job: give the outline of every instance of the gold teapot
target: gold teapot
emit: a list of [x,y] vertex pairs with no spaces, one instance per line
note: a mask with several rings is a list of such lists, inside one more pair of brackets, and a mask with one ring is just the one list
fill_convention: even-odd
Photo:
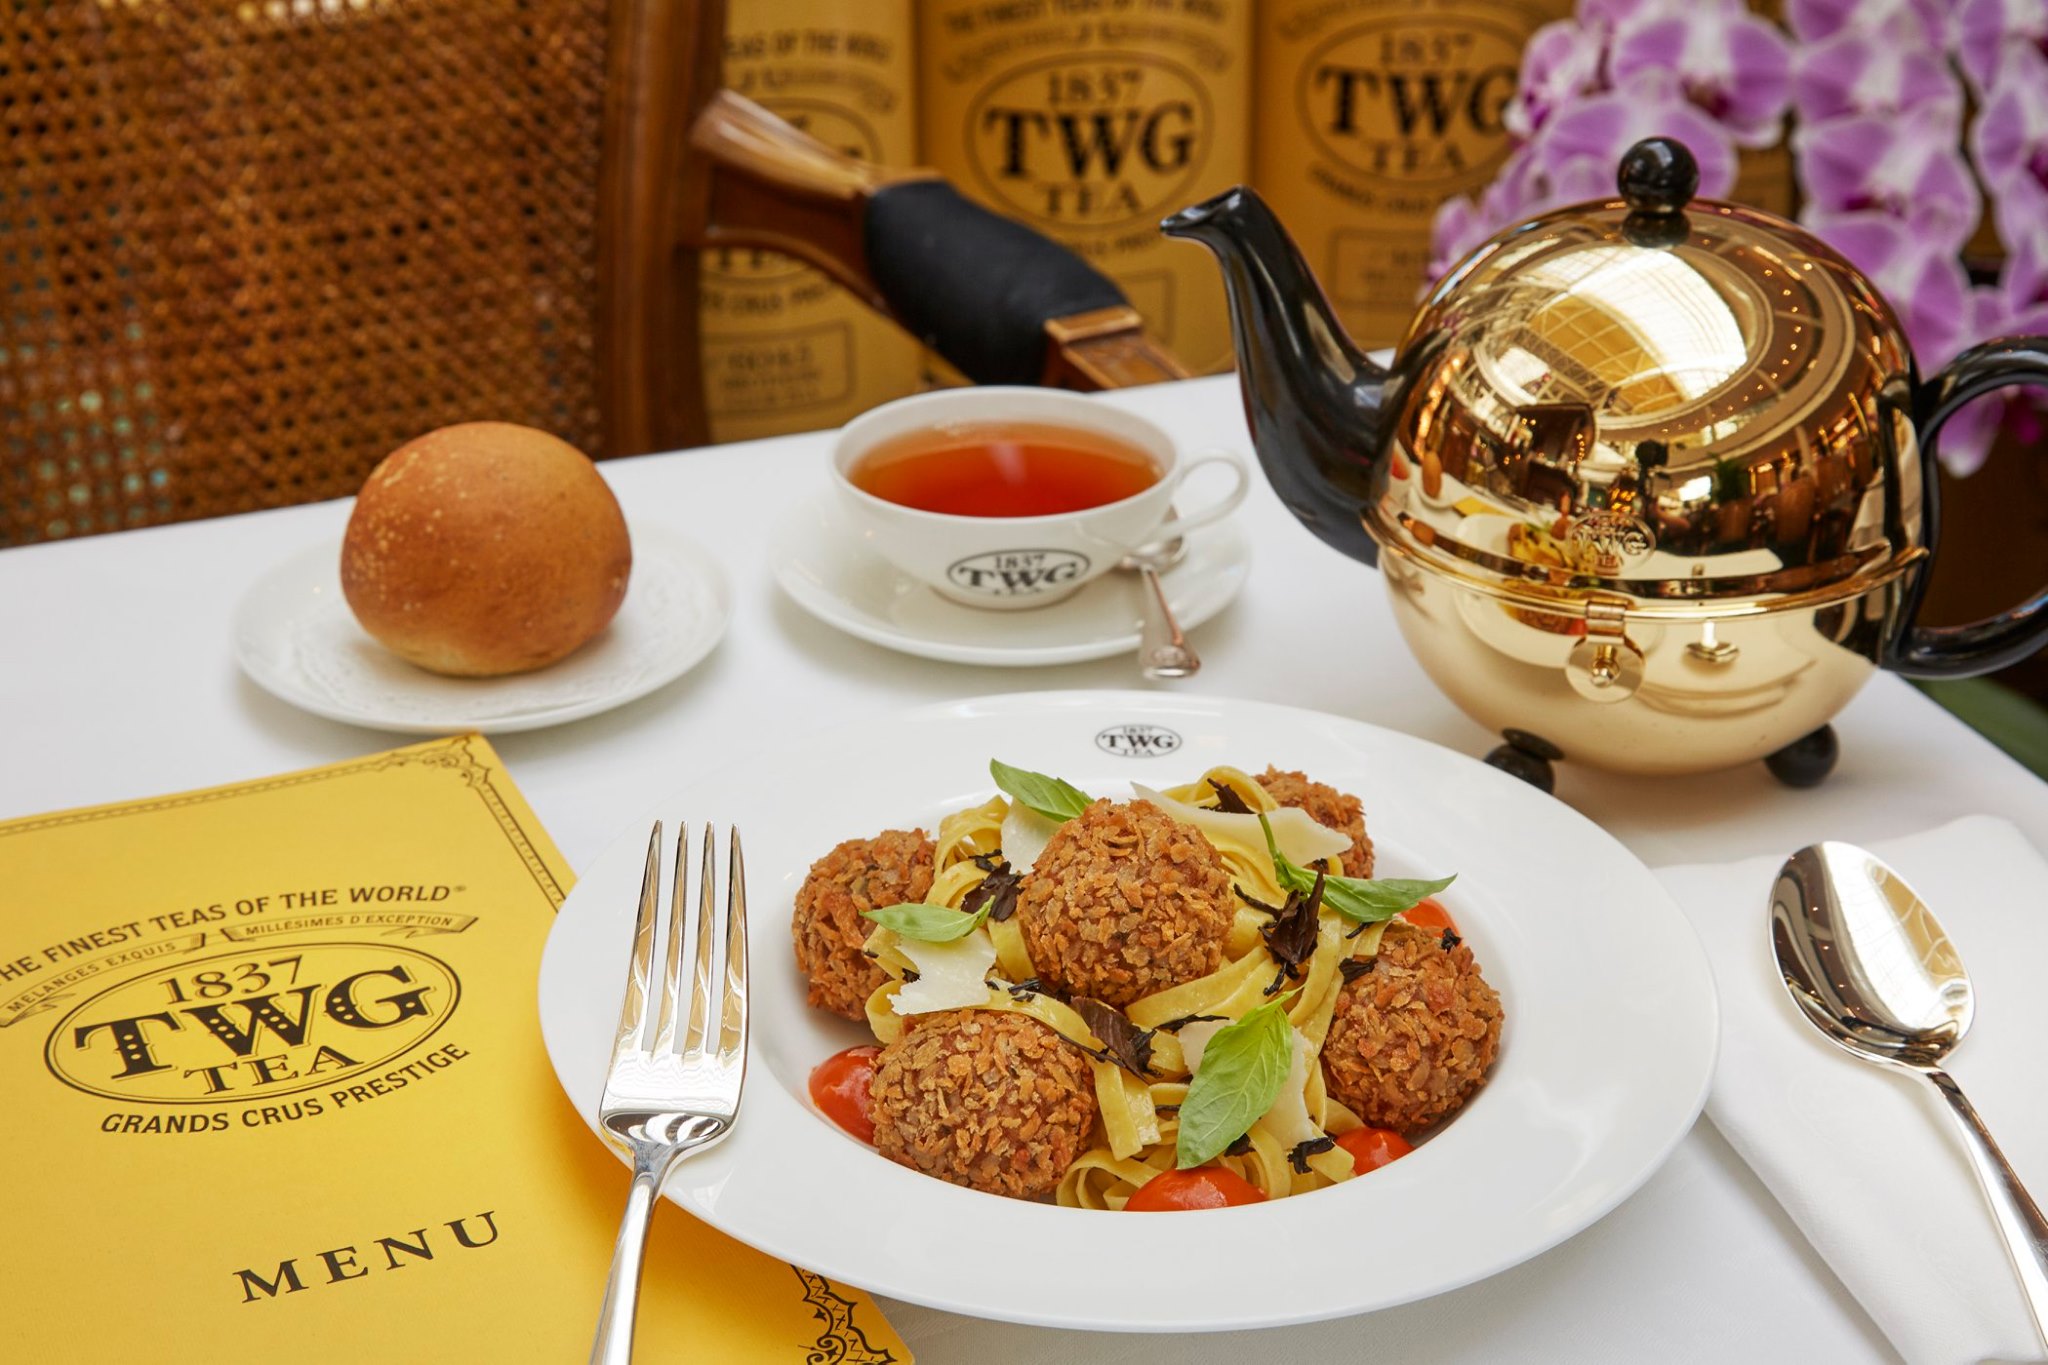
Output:
[[1917,678],[1984,673],[2026,656],[2048,639],[2048,588],[2001,616],[1954,628],[1915,623],[1936,540],[1935,440],[1944,422],[1969,400],[2010,383],[2048,384],[2048,337],[2006,338],[1977,346],[1922,383],[1898,320],[1867,278],[1799,225],[1747,207],[1693,198],[1698,170],[1682,144],[1654,138],[1632,147],[1619,168],[1619,198],[1561,209],[1507,230],[1472,252],[1427,297],[1386,370],[1350,343],[1292,241],[1255,193],[1240,187],[1165,220],[1163,231],[1208,245],[1224,272],[1244,400],[1260,461],[1289,511],[1332,547],[1383,570],[1397,622],[1425,670],[1454,703],[1509,741],[1488,759],[1547,788],[1559,756],[1618,771],[1677,775],[1764,759],[1793,786],[1822,781],[1837,756],[1830,719],[1880,666]]

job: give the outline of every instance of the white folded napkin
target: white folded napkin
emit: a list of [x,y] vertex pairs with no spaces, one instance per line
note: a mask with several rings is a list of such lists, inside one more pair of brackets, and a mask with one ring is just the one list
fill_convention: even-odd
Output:
[[[1722,1043],[1707,1112],[1908,1362],[2040,1361],[2043,1354],[1993,1220],[1945,1105],[1925,1084],[1858,1060],[1830,1044],[1796,1011],[1777,973],[1769,941],[1768,900],[1781,858],[1667,868],[1658,873],[1699,930],[1713,963],[1722,1007]],[[1971,975],[1978,999],[1974,1024],[1948,1066],[2038,1203],[2048,1200],[2048,863],[2004,820],[1979,816],[1906,838],[1871,845],[1930,905]]]

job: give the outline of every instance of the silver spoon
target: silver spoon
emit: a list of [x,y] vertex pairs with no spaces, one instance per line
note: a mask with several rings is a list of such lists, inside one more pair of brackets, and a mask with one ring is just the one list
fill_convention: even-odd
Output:
[[1805,1016],[1829,1039],[1853,1055],[1923,1079],[1949,1102],[2042,1340],[2048,1343],[2048,1224],[1957,1084],[1940,1066],[1971,1025],[1974,1009],[1973,987],[1959,957],[1926,904],[1881,859],[1853,845],[1828,841],[1802,849],[1785,862],[1772,891],[1772,946],[1786,987]]
[[1145,591],[1138,657],[1142,675],[1152,680],[1184,678],[1193,674],[1202,666],[1198,655],[1187,641],[1170,608],[1159,575],[1183,558],[1185,547],[1183,538],[1177,537],[1165,543],[1139,547],[1127,553],[1115,566],[1120,570],[1136,572],[1143,577]]

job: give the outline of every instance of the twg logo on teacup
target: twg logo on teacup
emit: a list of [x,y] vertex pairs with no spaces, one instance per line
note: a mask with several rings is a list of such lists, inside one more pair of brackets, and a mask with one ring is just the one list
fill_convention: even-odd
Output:
[[1068,590],[1087,575],[1092,562],[1085,554],[1052,549],[1016,549],[981,553],[955,562],[947,568],[947,581],[961,591],[997,598],[1012,599]]

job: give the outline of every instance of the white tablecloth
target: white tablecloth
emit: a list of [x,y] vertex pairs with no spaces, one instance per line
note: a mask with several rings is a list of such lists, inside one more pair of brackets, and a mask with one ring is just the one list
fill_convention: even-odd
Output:
[[[1722,1139],[1704,1121],[1642,1192],[1581,1236],[1519,1268],[1457,1292],[1362,1319],[1236,1338],[1100,1337],[974,1322],[906,1305],[891,1305],[894,1322],[926,1361],[1202,1363],[1308,1352],[1417,1361],[1847,1361],[1891,1358],[1882,1338]],[[340,535],[349,505],[331,503],[0,552],[0,818],[223,783],[359,755],[400,740],[299,713],[241,678],[229,653],[229,616],[248,583],[287,554]],[[584,866],[642,810],[690,774],[799,734],[942,698],[1029,689],[1142,685],[1126,659],[1044,669],[988,669],[901,657],[818,624],[778,593],[767,558],[767,530],[794,501],[823,486],[827,436],[815,435],[609,463],[603,468],[632,516],[666,520],[704,543],[733,574],[739,605],[726,643],[688,676],[629,706],[570,725],[495,741],[521,787],[573,865]],[[1870,842],[1984,810],[2004,815],[2048,849],[2048,788],[1898,680],[1880,676],[1838,720],[1843,763],[1821,790],[1789,792],[1757,765],[1715,776],[1657,781],[1563,768],[1558,795],[1605,825],[1651,864],[1783,853],[1820,837]],[[1266,699],[1354,716],[1481,754],[1495,741],[1436,694],[1399,639],[1376,576],[1315,542],[1259,482],[1239,515],[1256,542],[1253,572],[1241,600],[1194,636],[1207,667],[1177,689]],[[1223,378],[1118,395],[1192,444],[1245,438],[1234,381]],[[1281,641],[1316,640],[1317,667],[1273,668]]]

